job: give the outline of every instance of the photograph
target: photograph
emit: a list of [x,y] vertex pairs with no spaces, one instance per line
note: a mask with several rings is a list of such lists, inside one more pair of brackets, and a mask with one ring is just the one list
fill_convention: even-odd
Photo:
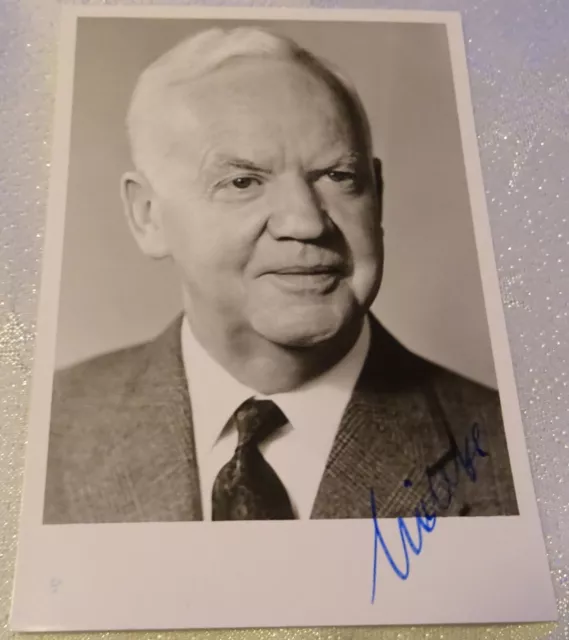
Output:
[[[541,619],[551,614],[551,592],[510,360],[476,144],[459,15],[433,12],[373,12],[329,11],[164,9],[157,8],[69,8],[63,21],[53,163],[38,332],[38,344],[22,524],[23,547],[14,610],[20,629],[144,628],[460,622]],[[464,536],[505,538],[477,572],[528,551],[527,564],[499,578],[508,590],[527,575],[548,586],[528,611],[521,596],[502,612],[486,597],[466,615],[463,605],[429,611],[418,605],[405,614],[401,593],[380,581],[380,561],[404,585],[414,563],[423,564],[414,581],[429,580],[428,567],[452,566],[451,555],[464,556]],[[309,592],[315,591],[321,564],[342,540],[351,553],[369,553],[350,569],[367,595],[356,607],[339,587],[348,557],[320,578],[344,605],[334,614],[322,602],[309,611],[275,593],[262,593],[267,609],[261,614],[252,595],[281,576],[280,593],[296,584],[301,565]],[[141,574],[166,577],[182,556],[192,568],[194,593],[206,579],[205,608],[187,614],[164,596],[144,614],[120,599],[134,597]],[[58,569],[43,567],[51,595],[32,614],[31,570],[43,547],[42,566],[71,547]],[[221,548],[231,559],[224,576],[212,573],[212,558]],[[372,608],[383,590],[401,601],[388,613]],[[223,579],[225,596],[218,619],[212,617],[214,593]],[[85,590],[98,590],[97,613],[84,608]],[[114,574],[115,595],[100,596],[101,584]],[[522,527],[528,532],[515,549],[505,541]],[[425,561],[421,551],[433,538],[440,550]],[[161,540],[157,560],[146,557],[153,540]],[[126,544],[131,546],[115,567],[109,566]],[[236,596],[229,585],[243,580],[246,586]],[[473,578],[477,594],[487,582]],[[105,575],[94,560],[104,555]],[[466,586],[452,597],[469,598]]]
[[[119,20],[79,22],[57,347],[61,367],[54,379],[44,516],[45,523],[352,518],[369,517],[369,486],[374,486],[379,517],[410,517],[422,498],[430,512],[443,516],[514,515],[518,513],[498,394],[491,386],[492,361],[480,280],[453,92],[452,71],[444,26],[388,23],[379,31],[373,52],[368,25],[334,25],[337,34],[307,23],[126,24]],[[379,70],[365,58],[386,60],[378,76],[399,72],[389,81],[390,98],[380,88],[365,101],[352,78],[356,74],[362,89],[373,84]],[[414,352],[424,344],[434,354],[485,380],[477,382]],[[476,479],[457,480],[477,451]],[[427,290],[412,309],[408,279]],[[415,322],[398,340],[399,316],[413,313]],[[383,279],[388,290],[388,329],[381,320]],[[425,224],[433,231],[417,254],[412,248]],[[133,346],[132,336],[157,329],[158,334]],[[459,257],[456,273],[441,279],[437,275]],[[424,297],[444,303],[423,313]],[[159,274],[147,275],[162,259],[168,263]],[[402,202],[401,185],[415,194]],[[126,63],[119,62],[121,48],[130,51]],[[400,60],[400,43],[412,61]],[[374,139],[384,140],[381,154],[374,147]],[[161,328],[159,321],[180,303]],[[409,265],[399,270],[397,254]],[[478,350],[489,362],[475,361]],[[416,126],[430,129],[417,136]]]

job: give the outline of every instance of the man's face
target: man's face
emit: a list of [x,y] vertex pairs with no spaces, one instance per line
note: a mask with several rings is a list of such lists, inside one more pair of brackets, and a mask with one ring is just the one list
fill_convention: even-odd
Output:
[[315,345],[333,337],[344,327],[358,323],[376,295],[382,272],[380,209],[372,164],[357,124],[349,121],[347,108],[323,81],[297,64],[259,59],[243,59],[232,61],[189,87],[177,89],[176,106],[164,116],[167,153],[159,175],[150,178],[154,202],[158,206],[169,251],[182,274],[190,319],[198,326],[223,322],[229,332],[254,333],[276,344],[293,347]]

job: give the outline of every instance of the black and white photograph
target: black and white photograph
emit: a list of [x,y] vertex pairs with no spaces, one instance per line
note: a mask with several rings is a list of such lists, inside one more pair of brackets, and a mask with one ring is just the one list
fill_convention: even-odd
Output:
[[[382,280],[391,277],[392,304],[405,314],[396,292],[400,275],[389,255],[400,251],[417,272],[404,274],[428,289],[432,301],[448,296],[444,285],[460,286],[448,316],[441,307],[421,314],[417,323],[435,320],[437,333],[466,313],[485,319],[457,120],[452,111],[452,73],[444,26],[387,24],[376,30],[377,44],[365,35],[368,25],[335,25],[336,35],[312,24],[125,24],[120,20],[79,22],[69,188],[57,348],[61,358],[79,357],[107,337],[99,327],[126,335],[125,345],[63,368],[56,374],[53,394],[44,522],[63,523],[369,517],[369,486],[376,488],[377,511],[381,517],[411,517],[420,498],[440,515],[514,515],[518,512],[497,391],[415,354],[412,330],[408,342],[398,340],[370,309],[375,299],[381,304]],[[382,84],[367,109],[384,108],[371,127],[365,103],[350,78],[359,66],[363,88],[379,73],[372,61],[386,57],[397,68],[399,42],[413,42],[414,61],[393,84],[426,84],[410,114],[441,135],[449,173],[436,163],[435,134],[413,136],[412,124],[395,122],[384,154],[374,153],[373,138],[381,139],[405,105],[382,105]],[[393,180],[417,194],[405,213],[411,236],[432,225],[436,240],[416,257],[411,239],[385,232],[382,219],[399,216],[397,199],[385,202]],[[450,478],[474,423],[479,427],[481,449],[490,453],[478,461],[477,482],[462,483],[450,506],[444,478]],[[172,299],[149,284],[126,248],[128,227],[140,252],[150,261],[167,260],[173,267],[161,276]],[[490,355],[488,332],[461,325],[457,361],[480,349]],[[155,326],[166,302],[172,307],[180,297],[182,308],[156,337],[132,347],[129,335]],[[444,261],[444,249],[473,262],[441,281],[425,258]],[[116,62],[120,46],[134,50],[143,69],[135,78]],[[389,171],[391,144],[421,157],[420,162],[397,158]],[[131,161],[112,177],[108,168],[127,158],[117,139],[126,138]],[[125,105],[112,91],[119,86],[133,90]],[[434,331],[417,326],[425,341],[438,339]],[[462,216],[455,238],[447,221]],[[105,86],[93,81],[93,68],[104,74]],[[161,54],[144,67],[154,47]],[[336,50],[343,32],[347,51]],[[353,51],[358,39],[368,46]],[[88,217],[90,229],[78,230]]]
[[[38,334],[45,342],[34,380],[35,402],[23,518],[31,531],[16,591],[15,615],[22,629],[145,628],[501,621],[548,617],[548,587],[530,609],[519,592],[505,610],[495,610],[481,576],[492,566],[494,587],[512,590],[529,578],[549,584],[509,355],[476,146],[459,18],[451,14],[401,12],[188,10],[73,9],[67,14],[68,42],[62,46],[54,161]],[[164,596],[145,612],[121,605],[121,594],[132,599],[145,571],[170,571],[182,557],[203,577],[215,556],[225,568],[201,597],[210,604],[183,612]],[[31,612],[31,569],[43,535],[44,559],[72,546],[63,565],[83,587]],[[441,595],[454,590],[449,608],[404,607],[402,585],[421,599],[421,583],[437,572],[442,582],[457,560],[480,563],[469,586],[441,586]],[[78,601],[101,580],[89,551],[96,539],[106,567],[130,544],[129,557],[118,560],[113,590],[92,614]],[[361,554],[351,565],[348,556],[320,576],[333,598],[302,610],[302,593],[316,591],[327,548],[332,555]],[[463,543],[467,539],[498,540],[484,561],[467,560]],[[386,590],[399,602],[387,612],[373,606]],[[212,601],[222,579],[225,598],[214,622]],[[65,579],[53,568],[42,571],[58,589]],[[306,579],[291,607],[283,593]],[[148,559],[152,535],[162,540],[155,560]],[[514,548],[506,542],[522,527],[527,531]],[[333,585],[357,581],[349,596]],[[527,565],[503,571],[525,553]],[[480,601],[469,608],[460,603],[475,593]]]

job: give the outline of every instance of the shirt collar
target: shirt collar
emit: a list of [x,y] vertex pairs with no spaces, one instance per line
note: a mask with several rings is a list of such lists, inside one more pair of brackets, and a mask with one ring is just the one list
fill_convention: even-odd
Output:
[[182,355],[191,400],[196,446],[203,451],[211,450],[218,441],[225,425],[235,410],[247,399],[253,396],[260,398],[270,397],[285,414],[293,428],[305,431],[307,438],[318,437],[318,425],[339,424],[363,366],[370,344],[370,326],[366,316],[359,338],[346,356],[338,363],[320,376],[291,391],[264,396],[235,379],[203,348],[191,330],[188,320],[184,317],[181,331]]

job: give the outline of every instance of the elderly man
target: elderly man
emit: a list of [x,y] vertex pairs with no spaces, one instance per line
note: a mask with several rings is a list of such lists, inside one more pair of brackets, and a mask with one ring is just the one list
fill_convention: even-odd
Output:
[[418,507],[443,515],[493,515],[518,513],[497,394],[425,361],[406,350],[368,314],[382,278],[381,179],[379,162],[373,159],[368,121],[356,93],[336,71],[290,41],[256,29],[209,30],[179,44],[142,72],[128,112],[128,128],[135,170],[122,177],[122,194],[128,222],[141,251],[153,258],[172,258],[180,275],[185,313],[152,342],[96,358],[55,376],[44,517],[46,523],[371,517],[370,490],[375,495],[374,512],[380,517],[413,516]]

